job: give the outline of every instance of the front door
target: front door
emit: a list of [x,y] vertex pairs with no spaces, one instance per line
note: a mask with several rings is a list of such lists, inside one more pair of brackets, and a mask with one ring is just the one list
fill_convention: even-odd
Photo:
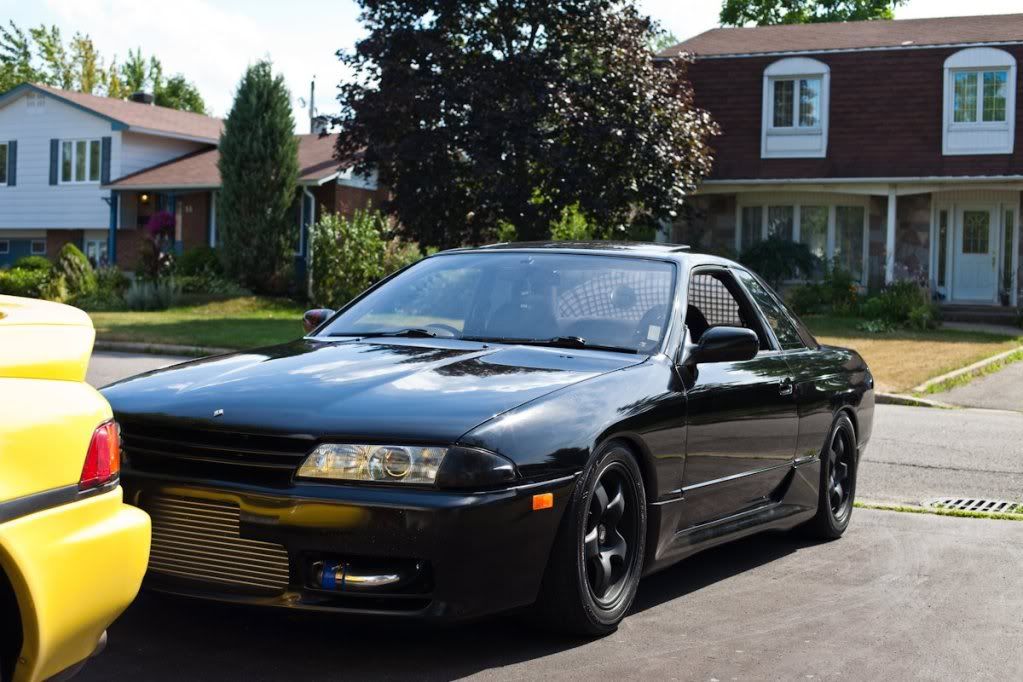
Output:
[[965,206],[958,209],[953,253],[955,257],[953,299],[957,301],[969,301],[991,303],[997,301],[997,257],[998,233],[995,207],[987,206]]

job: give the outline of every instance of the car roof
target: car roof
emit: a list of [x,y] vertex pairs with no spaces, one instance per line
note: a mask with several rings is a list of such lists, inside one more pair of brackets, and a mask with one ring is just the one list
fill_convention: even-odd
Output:
[[555,241],[507,242],[475,247],[464,247],[444,251],[437,254],[497,252],[536,251],[563,253],[588,254],[597,253],[627,257],[654,258],[684,262],[690,266],[711,264],[728,266],[736,263],[713,255],[694,253],[689,246],[676,244],[645,242],[619,241],[596,241]]

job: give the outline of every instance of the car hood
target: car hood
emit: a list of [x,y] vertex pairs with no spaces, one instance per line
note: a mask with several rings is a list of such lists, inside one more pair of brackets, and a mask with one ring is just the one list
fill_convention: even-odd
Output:
[[320,341],[305,338],[288,344],[188,362],[121,381],[102,390],[119,419],[185,422],[192,426],[251,432],[270,432],[299,436],[439,442],[452,442],[476,426],[501,413],[567,385],[644,361],[645,356],[507,345],[495,345],[440,339],[392,339]]

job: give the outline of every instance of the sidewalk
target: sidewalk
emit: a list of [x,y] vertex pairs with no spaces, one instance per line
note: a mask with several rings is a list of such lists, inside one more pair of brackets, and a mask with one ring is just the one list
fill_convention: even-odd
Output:
[[1023,412],[1023,361],[1011,364],[992,374],[974,379],[969,383],[945,392],[933,394],[929,397],[941,402],[959,406]]

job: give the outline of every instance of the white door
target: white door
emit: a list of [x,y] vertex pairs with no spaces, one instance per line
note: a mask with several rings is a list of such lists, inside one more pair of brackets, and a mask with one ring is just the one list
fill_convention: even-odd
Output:
[[953,252],[955,257],[953,299],[957,301],[995,302],[997,298],[997,229],[996,208],[989,206],[967,206],[958,208]]

